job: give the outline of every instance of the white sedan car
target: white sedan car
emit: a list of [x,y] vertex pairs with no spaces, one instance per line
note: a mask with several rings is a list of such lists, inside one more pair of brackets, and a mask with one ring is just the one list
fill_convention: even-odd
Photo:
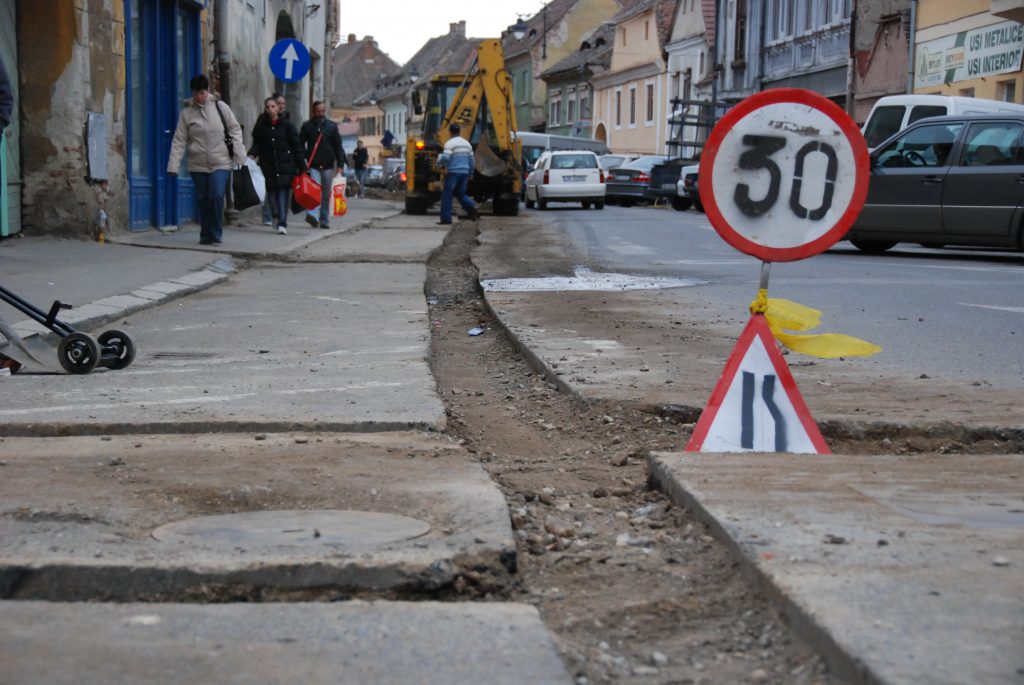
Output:
[[580,202],[585,210],[593,206],[598,209],[603,209],[605,204],[605,174],[601,168],[596,154],[588,150],[545,151],[538,159],[532,172],[527,176],[525,202],[527,208],[538,207],[542,210],[546,209],[549,202]]

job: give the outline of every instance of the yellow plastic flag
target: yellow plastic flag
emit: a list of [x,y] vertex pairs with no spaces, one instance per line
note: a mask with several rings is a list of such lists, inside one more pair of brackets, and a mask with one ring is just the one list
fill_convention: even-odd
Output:
[[757,298],[749,305],[752,314],[763,314],[775,338],[788,348],[795,352],[821,358],[860,357],[869,357],[881,351],[881,347],[867,341],[843,334],[829,333],[798,335],[787,331],[805,331],[814,329],[820,324],[822,312],[788,300],[777,298],[768,298],[766,289],[759,289]]

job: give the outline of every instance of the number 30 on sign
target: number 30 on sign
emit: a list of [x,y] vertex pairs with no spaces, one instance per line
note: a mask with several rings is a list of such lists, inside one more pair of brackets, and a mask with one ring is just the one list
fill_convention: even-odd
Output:
[[799,260],[818,254],[842,238],[858,216],[867,194],[869,173],[868,152],[863,137],[850,117],[830,100],[806,90],[782,88],[765,91],[745,99],[728,112],[716,126],[704,148],[699,174],[700,196],[710,222],[723,239],[742,252],[770,262]]

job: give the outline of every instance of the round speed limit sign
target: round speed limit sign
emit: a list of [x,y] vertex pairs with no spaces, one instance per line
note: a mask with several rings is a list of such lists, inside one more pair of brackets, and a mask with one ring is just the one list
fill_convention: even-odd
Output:
[[715,127],[706,143],[699,170],[699,194],[709,220],[719,234],[736,249],[769,262],[792,261],[810,257],[827,249],[845,235],[862,208],[868,189],[869,167],[866,143],[852,119],[832,101],[807,90],[785,88],[765,91],[749,97],[730,110]]

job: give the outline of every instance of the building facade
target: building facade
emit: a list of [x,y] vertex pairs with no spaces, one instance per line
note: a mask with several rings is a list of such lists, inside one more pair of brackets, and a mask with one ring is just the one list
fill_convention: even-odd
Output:
[[918,0],[914,35],[913,92],[977,97],[1022,103],[1022,55],[1024,51],[1024,26],[1018,20],[1024,20],[1024,11],[1011,2],[993,2],[989,0]]
[[714,74],[715,0],[680,0],[669,43],[665,47],[667,58],[670,137],[683,144],[669,148],[669,154],[675,157],[695,158],[703,146],[684,143],[703,143],[707,138],[711,122],[708,109],[696,102],[710,102],[715,99]]
[[345,41],[335,47],[331,53],[332,73],[332,87],[328,95],[330,117],[350,133],[342,138],[346,153],[351,154],[358,140],[362,140],[368,151],[370,164],[379,163],[381,153],[380,141],[385,125],[385,111],[370,93],[381,88],[383,83],[400,69],[399,65],[382,50],[372,36],[366,36],[361,39],[350,33]]
[[594,138],[605,142],[613,151],[646,154],[665,154],[667,137],[668,81],[664,48],[668,41],[677,5],[676,0],[642,0],[630,8],[622,11],[611,20],[615,31],[609,71],[591,79],[595,91],[594,114]]
[[511,32],[506,32],[502,37],[506,67],[512,80],[518,126],[521,130],[546,131],[549,113],[547,86],[542,74],[578,50],[585,37],[622,9],[622,3],[617,0],[552,0],[543,6],[542,11],[525,20],[526,32],[522,38],[518,38]]
[[607,23],[585,38],[577,52],[571,54],[540,75],[545,82],[547,93],[547,114],[546,131],[551,134],[590,139],[593,135],[593,115],[594,97],[591,82],[594,77],[607,71],[611,63],[612,42],[614,38],[614,25]]
[[[308,118],[312,99],[323,99],[326,71],[323,56],[336,39],[329,18],[337,15],[337,0],[321,2],[315,10],[302,0],[58,0],[42,3],[29,0],[0,0],[0,55],[17,84],[17,124],[7,133],[6,186],[9,198],[6,222],[0,233],[24,232],[74,237],[95,236],[102,211],[108,234],[177,225],[195,220],[195,191],[187,174],[168,176],[166,168],[171,140],[183,101],[191,96],[187,83],[198,73],[209,73],[213,88],[231,105],[244,129],[247,144],[252,124],[262,110],[263,99],[275,90],[287,93],[292,120]],[[274,78],[267,60],[272,44],[285,36],[301,40],[310,50],[312,68],[304,79],[286,86]]]
[[719,0],[716,41],[719,72],[718,98],[735,102],[764,89],[776,87],[794,87],[808,89],[830,98],[844,107],[849,97],[850,34],[853,0]]
[[910,78],[910,66],[911,0],[859,0],[856,4],[853,31],[853,66],[852,82],[853,100],[847,106],[847,110],[858,124],[863,124],[875,103],[880,97],[908,93],[911,89]]

